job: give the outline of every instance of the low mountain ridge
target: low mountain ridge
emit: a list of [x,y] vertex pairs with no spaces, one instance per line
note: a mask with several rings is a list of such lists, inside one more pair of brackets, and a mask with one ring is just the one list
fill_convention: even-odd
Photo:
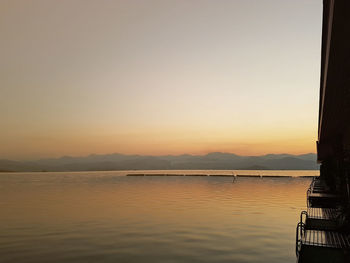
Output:
[[112,170],[142,170],[191,169],[238,170],[255,169],[257,168],[269,170],[311,170],[320,169],[316,161],[318,155],[311,153],[298,155],[284,154],[270,154],[259,156],[242,156],[229,153],[214,152],[203,155],[190,155],[186,154],[182,155],[151,156],[115,154],[98,155],[94,154],[83,157],[78,157],[64,156],[60,158],[41,159],[34,161],[22,161],[0,160],[0,171],[27,172],[50,171],[89,171]]

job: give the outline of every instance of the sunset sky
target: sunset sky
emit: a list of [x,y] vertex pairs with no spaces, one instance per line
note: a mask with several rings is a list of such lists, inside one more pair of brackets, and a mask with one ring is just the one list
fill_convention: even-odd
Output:
[[126,0],[120,1],[92,0],[0,0],[0,158],[21,159],[113,153],[138,154],[204,154],[215,151],[230,152],[243,155],[257,155],[269,153],[302,153],[315,152],[318,112],[322,7],[322,0]]

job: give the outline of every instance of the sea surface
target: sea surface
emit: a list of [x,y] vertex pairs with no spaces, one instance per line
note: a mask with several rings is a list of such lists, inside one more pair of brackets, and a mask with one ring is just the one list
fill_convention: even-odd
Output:
[[[0,173],[0,262],[26,263],[101,262],[123,263],[142,262],[221,262],[282,263],[295,262],[295,229],[300,213],[306,207],[306,192],[311,180],[310,176],[318,175],[320,171],[142,171],[94,172],[20,173]],[[236,177],[202,176],[124,176],[131,173],[164,174],[176,174],[259,175],[263,177]],[[264,177],[264,175],[275,175],[284,177]]]

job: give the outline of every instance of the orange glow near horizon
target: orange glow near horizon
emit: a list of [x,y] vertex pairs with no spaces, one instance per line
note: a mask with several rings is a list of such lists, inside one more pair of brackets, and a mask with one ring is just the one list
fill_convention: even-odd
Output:
[[9,145],[8,149],[4,148],[2,150],[7,152],[7,155],[14,158],[18,157],[19,150],[22,155],[20,158],[28,159],[28,156],[35,156],[36,158],[55,157],[60,157],[64,155],[79,156],[83,156],[91,154],[104,154],[115,153],[130,154],[153,155],[170,155],[190,154],[203,155],[212,152],[225,152],[234,153],[240,155],[260,155],[272,153],[280,153],[301,154],[315,152],[316,134],[312,140],[312,134],[302,133],[286,134],[280,133],[274,136],[269,136],[269,132],[260,135],[265,137],[256,137],[255,133],[249,134],[233,134],[215,131],[186,131],[175,131],[142,132],[126,132],[122,134],[103,134],[99,133],[91,134],[66,134],[65,136],[52,134],[27,136],[27,140],[19,141],[8,141]]
[[131,1],[55,1],[35,0],[31,1],[7,1],[0,3],[0,13],[2,42],[0,68],[0,159],[22,159],[116,153],[152,155],[205,154],[209,152],[227,152],[243,155],[259,155],[271,153],[285,153],[298,154],[314,152],[317,130],[322,5],[321,1],[227,1],[187,0],[169,1],[152,0],[135,2]]

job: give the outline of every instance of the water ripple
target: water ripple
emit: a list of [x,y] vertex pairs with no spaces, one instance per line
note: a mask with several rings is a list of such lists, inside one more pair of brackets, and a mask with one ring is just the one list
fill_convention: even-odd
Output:
[[[125,177],[126,172],[95,172],[91,173],[43,173],[15,174],[0,176],[0,182],[2,189],[0,193],[0,207],[2,214],[0,221],[2,228],[0,235],[0,254],[2,263],[13,262],[29,263],[34,262],[187,262],[266,262],[272,263],[287,262],[295,262],[294,247],[294,232],[300,209],[305,208],[305,191],[310,181],[310,178],[238,178],[233,184],[231,178],[219,177],[177,177],[173,176],[161,177]],[[214,171],[201,171],[210,174]]]

